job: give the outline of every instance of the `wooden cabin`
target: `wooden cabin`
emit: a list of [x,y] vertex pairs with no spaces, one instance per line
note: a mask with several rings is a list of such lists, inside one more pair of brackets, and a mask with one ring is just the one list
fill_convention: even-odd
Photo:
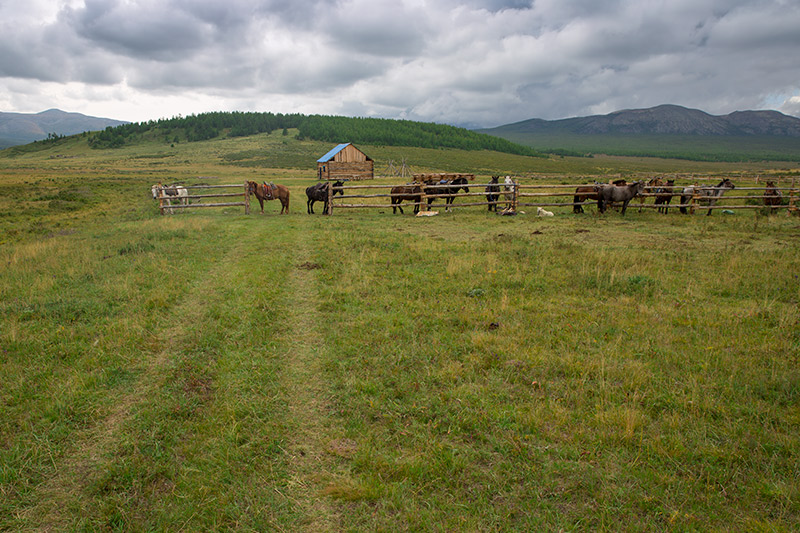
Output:
[[374,179],[374,161],[360,150],[350,143],[345,143],[337,146],[317,161],[318,165],[318,178],[325,180],[335,180],[339,179],[352,180]]

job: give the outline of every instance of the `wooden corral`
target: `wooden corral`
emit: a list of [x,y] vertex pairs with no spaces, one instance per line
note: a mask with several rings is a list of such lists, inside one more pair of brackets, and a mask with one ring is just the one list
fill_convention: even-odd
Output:
[[361,180],[374,178],[374,161],[351,143],[345,143],[337,146],[318,160],[318,179],[323,180]]
[[[160,214],[173,214],[175,209],[223,207],[241,206],[245,208],[245,214],[249,214],[249,196],[247,190],[247,183],[244,183],[244,192],[214,192],[223,189],[241,188],[242,184],[234,185],[180,185],[187,190],[209,190],[210,194],[199,194],[193,193],[185,197],[188,201],[186,205],[178,204],[174,204],[174,197],[168,197],[165,193],[166,189],[173,186],[162,186],[159,182],[157,192],[157,199],[159,203]],[[242,201],[230,202],[206,202],[207,198],[242,198]],[[192,203],[192,200],[202,200],[198,203]]]
[[[569,208],[571,213],[573,206],[582,204],[572,201],[577,187],[584,187],[587,183],[563,184],[523,184],[518,180],[514,180],[513,187],[506,191],[504,184],[500,183],[499,198],[496,203],[504,214],[514,213],[521,209],[543,207],[560,207]],[[709,210],[753,210],[764,209],[763,195],[765,187],[737,186],[735,190],[728,193],[721,197],[716,205],[706,205],[697,193],[684,204],[680,204],[680,192],[686,184],[677,184],[673,195],[674,201],[669,207],[677,214],[678,208],[683,207],[702,212]],[[361,185],[354,184],[343,186],[344,196],[329,197],[328,214],[332,213],[335,208],[370,208],[385,209],[391,207],[390,201],[392,197],[390,190],[394,185]],[[489,203],[486,196],[487,183],[470,183],[470,193],[461,192],[451,195],[457,200],[450,206],[455,208],[476,207],[488,207]],[[427,185],[421,188],[418,202],[410,202],[404,205],[411,207],[417,204],[420,210],[428,209],[427,201],[431,198],[439,200],[446,196],[437,189],[441,186],[429,181]],[[788,205],[781,206],[791,212],[799,211],[797,204],[800,200],[800,190],[792,187],[783,187],[783,195],[788,198]],[[646,198],[655,198],[661,195],[647,190],[641,195]],[[644,209],[657,209],[662,206],[652,203],[642,204]],[[445,205],[440,201],[431,205],[431,209],[442,209]]]

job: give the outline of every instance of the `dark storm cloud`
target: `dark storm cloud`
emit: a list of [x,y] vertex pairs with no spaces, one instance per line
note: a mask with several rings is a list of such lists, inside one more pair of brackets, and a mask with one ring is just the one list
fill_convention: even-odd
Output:
[[50,0],[31,0],[17,4],[0,4],[0,88],[11,94],[0,105],[37,98],[43,81],[57,94],[59,84],[80,85],[91,97],[120,98],[119,93],[157,104],[169,94],[171,106],[188,96],[219,108],[363,114],[475,125],[493,125],[532,117],[557,118],[672,103],[700,108],[713,113],[770,106],[793,113],[800,107],[800,85],[796,51],[800,45],[800,4],[778,0],[412,0],[261,0],[62,0],[54,7]]

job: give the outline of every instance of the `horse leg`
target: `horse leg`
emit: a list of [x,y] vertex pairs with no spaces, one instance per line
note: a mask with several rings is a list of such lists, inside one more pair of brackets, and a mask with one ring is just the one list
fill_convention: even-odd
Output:
[[582,204],[584,200],[585,199],[576,195],[573,199],[573,213],[576,214],[584,213],[584,210]]
[[631,200],[625,200],[623,203],[622,209],[621,212],[622,216],[624,216],[626,211],[627,206],[630,201]]

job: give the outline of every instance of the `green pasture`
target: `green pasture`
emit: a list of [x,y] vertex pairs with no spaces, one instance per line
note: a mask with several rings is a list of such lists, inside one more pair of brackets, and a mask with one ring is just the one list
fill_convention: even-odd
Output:
[[[325,144],[301,143],[277,134],[199,143],[155,143],[106,151],[91,150],[78,138],[41,150],[0,151],[0,530],[309,531],[796,530],[800,514],[800,218],[754,210],[707,216],[639,212],[574,215],[564,206],[551,218],[501,217],[473,207],[424,219],[383,210],[337,210],[331,217],[306,215],[303,189],[314,181],[314,159],[327,151]],[[779,165],[761,167],[612,159],[536,159],[490,153],[363,147],[380,168],[407,157],[416,170],[553,176],[555,182],[627,172],[747,173],[792,176]],[[234,208],[194,210],[161,217],[148,189],[155,182],[196,181],[238,184],[248,178],[286,183],[292,191],[291,215],[279,216],[279,202],[268,203],[263,216]]]

